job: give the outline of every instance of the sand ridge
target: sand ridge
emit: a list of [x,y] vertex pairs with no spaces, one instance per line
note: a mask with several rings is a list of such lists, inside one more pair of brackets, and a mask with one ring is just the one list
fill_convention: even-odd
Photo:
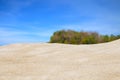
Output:
[[76,45],[62,44],[50,43],[22,44],[13,44],[4,46],[0,46],[0,80],[120,80],[120,40],[117,40],[112,42],[99,44],[89,45]]

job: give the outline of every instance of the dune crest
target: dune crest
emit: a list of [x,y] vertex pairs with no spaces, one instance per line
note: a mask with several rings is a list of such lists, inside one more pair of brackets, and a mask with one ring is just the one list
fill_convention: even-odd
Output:
[[120,80],[120,39],[112,42],[99,44],[89,45],[79,45],[59,44],[45,43],[35,44],[13,44],[5,46],[0,46],[0,80]]

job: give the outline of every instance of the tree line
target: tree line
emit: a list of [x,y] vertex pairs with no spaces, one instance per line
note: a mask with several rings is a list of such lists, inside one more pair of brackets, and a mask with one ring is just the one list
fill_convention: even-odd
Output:
[[58,43],[73,44],[94,44],[107,42],[115,40],[120,38],[120,35],[112,35],[114,34],[110,35],[100,35],[100,34],[96,32],[92,32],[80,31],[81,32],[70,30],[62,30],[54,32],[50,39],[50,43]]

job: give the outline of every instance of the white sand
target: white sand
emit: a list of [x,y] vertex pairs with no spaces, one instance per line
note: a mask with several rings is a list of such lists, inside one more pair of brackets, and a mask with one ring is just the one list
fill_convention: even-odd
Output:
[[75,45],[55,44],[41,43],[39,44],[14,44],[0,47],[0,80],[120,80],[120,40],[117,40],[112,42],[99,44],[91,45]]

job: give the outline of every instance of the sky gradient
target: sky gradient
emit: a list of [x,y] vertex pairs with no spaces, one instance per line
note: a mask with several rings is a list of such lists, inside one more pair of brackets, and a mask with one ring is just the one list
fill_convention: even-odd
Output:
[[120,0],[0,0],[0,45],[3,44],[19,43],[34,42],[48,42],[50,38],[50,37],[55,31],[65,29],[70,29],[78,31],[84,30],[85,31],[95,31],[101,34],[120,34]]

